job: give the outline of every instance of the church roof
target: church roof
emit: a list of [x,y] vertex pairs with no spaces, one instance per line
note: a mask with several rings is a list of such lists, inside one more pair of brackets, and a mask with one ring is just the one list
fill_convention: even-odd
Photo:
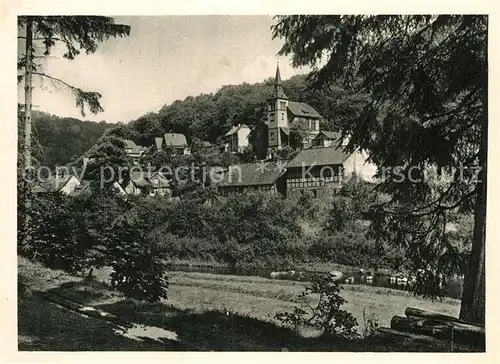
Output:
[[277,66],[275,78],[274,83],[274,89],[273,96],[274,98],[283,99],[288,99],[283,89],[283,82],[282,82],[279,68],[279,64],[278,62]]
[[274,83],[275,86],[279,86],[278,85],[282,86],[282,82],[280,74],[279,66],[279,62],[277,65],[275,80]]
[[343,164],[348,157],[350,157],[348,153],[343,152],[342,148],[334,147],[324,147],[322,148],[313,148],[301,150],[287,165],[287,168],[295,168],[299,167],[316,165],[319,166],[332,165]]
[[297,117],[316,118],[321,118],[321,116],[314,108],[309,105],[305,103],[289,101],[288,104],[288,108],[291,113],[295,116]]

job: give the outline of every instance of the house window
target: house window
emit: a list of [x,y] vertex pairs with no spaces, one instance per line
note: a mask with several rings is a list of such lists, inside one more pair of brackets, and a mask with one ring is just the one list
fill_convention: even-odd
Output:
[[285,110],[286,108],[286,103],[282,101],[280,103],[280,108],[281,110]]
[[284,119],[284,113],[282,111],[281,115],[283,121]]

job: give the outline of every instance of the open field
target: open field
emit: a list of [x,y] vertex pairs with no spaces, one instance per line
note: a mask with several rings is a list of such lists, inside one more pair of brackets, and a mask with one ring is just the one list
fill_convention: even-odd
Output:
[[[275,280],[259,277],[238,276],[188,272],[168,272],[169,279],[169,298],[164,302],[176,308],[203,311],[216,309],[249,316],[261,320],[275,322],[274,317],[276,313],[293,309],[295,299],[304,289],[308,283],[283,280]],[[407,292],[388,288],[357,285],[343,285],[342,295],[347,301],[343,308],[354,315],[360,325],[363,321],[363,309],[369,318],[376,318],[381,326],[389,326],[391,318],[395,315],[404,313],[405,308],[409,306],[455,316],[459,314],[460,304],[459,300],[448,298],[435,302],[418,298]],[[106,282],[110,270],[104,269],[97,272],[97,276],[100,281]]]
[[[261,320],[273,320],[274,315],[278,312],[291,310],[294,306],[293,300],[304,290],[306,283],[280,280],[273,280],[257,277],[223,276],[201,273],[170,272],[171,279],[168,303],[178,308],[186,308],[199,310],[214,309],[223,309],[257,318]],[[367,315],[377,318],[381,326],[389,326],[392,316],[403,313],[406,307],[410,306],[455,316],[459,313],[459,300],[446,299],[441,302],[434,302],[417,298],[406,292],[387,288],[353,285],[343,285],[342,295],[347,301],[343,308],[354,315],[360,325],[363,321],[363,311],[366,307]]]
[[[106,269],[97,272],[97,281],[88,281],[20,259],[19,264],[20,291],[19,298],[19,350],[251,350],[280,350],[373,351],[447,351],[447,345],[381,338],[377,336],[364,339],[334,342],[315,337],[313,333],[303,331],[298,335],[287,328],[281,327],[274,319],[275,313],[292,309],[295,297],[303,290],[305,282],[277,281],[264,278],[218,275],[203,273],[169,272],[170,286],[168,299],[159,304],[142,303],[127,299],[104,284],[109,273]],[[381,326],[387,326],[392,316],[402,314],[407,305],[453,315],[458,315],[459,301],[447,299],[443,302],[431,302],[413,297],[406,292],[383,288],[345,285],[342,293],[348,302],[343,308],[351,312],[362,327],[362,314],[365,307],[368,316],[378,318]],[[101,309],[129,322],[159,327],[177,333],[179,341],[132,340],[118,333],[107,323],[72,312],[44,300],[38,291],[64,296],[87,305]]]

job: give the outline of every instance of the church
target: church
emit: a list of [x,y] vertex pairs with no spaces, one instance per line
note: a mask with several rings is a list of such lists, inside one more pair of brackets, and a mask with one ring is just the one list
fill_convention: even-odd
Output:
[[284,91],[278,64],[276,71],[276,76],[275,76],[273,97],[268,100],[267,111],[268,143],[268,147],[279,149],[289,144],[290,126],[295,123],[302,123],[307,132],[304,142],[305,146],[309,146],[314,138],[319,134],[320,126],[320,121],[322,117],[314,108],[307,104],[289,100]]
[[[303,193],[307,191],[318,197],[340,188],[346,177],[354,175],[365,181],[373,182],[377,167],[368,162],[368,155],[360,151],[356,151],[349,153],[345,151],[346,141],[341,142],[340,133],[320,131],[320,123],[322,116],[311,106],[305,103],[290,101],[284,92],[283,85],[278,64],[276,72],[272,97],[267,100],[266,118],[258,122],[248,135],[257,159],[267,166],[259,169],[257,164],[251,163],[233,166],[235,171],[241,174],[241,178],[229,178],[233,175],[227,172],[224,179],[219,185],[219,190],[223,196],[228,196],[257,190],[280,194],[284,197]],[[285,161],[271,162],[269,157],[290,144],[290,128],[296,123],[301,123],[305,132],[302,149],[296,152],[292,159]]]
[[306,103],[290,101],[284,91],[283,85],[278,64],[277,68],[273,86],[274,86],[272,97],[267,100],[266,117],[258,122],[253,128],[248,137],[256,156],[260,160],[270,158],[277,151],[290,144],[290,127],[296,123],[301,123],[306,133],[303,143],[305,148],[311,146],[313,141],[320,132],[320,121],[322,117],[313,107]]

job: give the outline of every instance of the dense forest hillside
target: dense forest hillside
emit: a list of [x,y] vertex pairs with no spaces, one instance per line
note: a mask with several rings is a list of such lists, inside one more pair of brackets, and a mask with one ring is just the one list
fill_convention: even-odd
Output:
[[[195,139],[217,143],[233,124],[242,123],[251,126],[266,116],[266,100],[271,96],[273,88],[273,79],[270,78],[260,83],[222,86],[216,93],[191,96],[164,106],[156,113],[148,113],[127,124],[113,124],[102,122],[94,122],[56,116],[41,112],[34,112],[34,124],[35,134],[41,150],[39,154],[42,164],[52,167],[69,163],[81,157],[106,131],[123,138],[129,138],[142,145],[153,145],[154,137],[167,132],[177,132],[185,134],[190,143]],[[369,99],[367,95],[348,92],[340,86],[333,86],[320,92],[309,89],[306,75],[298,75],[284,81],[284,89],[290,100],[310,103],[324,118],[321,126],[321,130],[336,130],[343,122],[348,122],[357,116]]]
[[[251,126],[266,116],[266,100],[272,95],[273,85],[273,77],[260,83],[233,85],[224,86],[214,93],[191,96],[164,106],[156,113],[149,113],[116,130],[114,134],[118,136],[130,138],[141,145],[151,145],[154,141],[154,136],[167,132],[177,132],[185,134],[189,141],[196,139],[217,143],[220,139],[234,124],[243,123]],[[311,91],[308,84],[306,75],[298,75],[284,81],[284,90],[289,99],[293,101],[306,102],[313,106],[325,119],[321,126],[322,130],[335,130],[343,123],[351,120],[357,117],[369,99],[368,95],[349,92],[339,85],[328,88],[323,91]]]
[[91,147],[103,134],[105,130],[115,126],[115,124],[103,122],[83,121],[78,119],[66,117],[60,117],[43,112],[37,111],[33,111],[34,154],[41,164],[52,168],[58,165],[64,165],[76,159]]

